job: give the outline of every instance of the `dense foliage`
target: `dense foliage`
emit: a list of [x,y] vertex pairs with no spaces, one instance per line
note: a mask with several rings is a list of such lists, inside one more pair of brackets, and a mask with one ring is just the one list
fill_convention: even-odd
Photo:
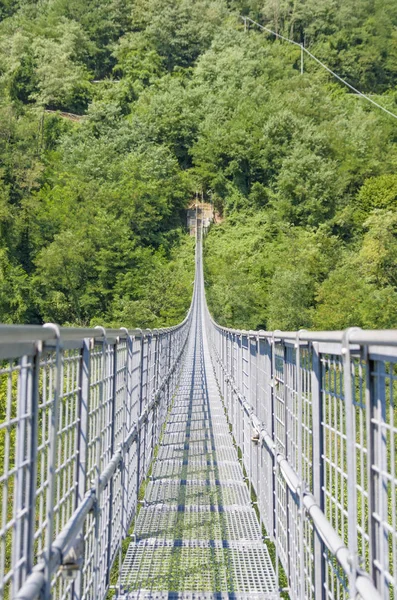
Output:
[[373,94],[386,106],[397,112],[397,7],[390,0],[230,0],[89,0],[7,0],[0,5],[0,320],[8,322],[40,322],[47,320],[63,323],[153,326],[178,322],[188,307],[193,276],[193,244],[183,230],[187,203],[197,189],[202,189],[224,218],[222,224],[212,228],[206,240],[206,278],[211,309],[222,323],[254,328],[345,327],[351,325],[383,327],[397,326],[397,227],[396,122],[331,81],[328,75],[307,60],[303,77],[299,70],[299,51],[253,31],[245,34],[237,15],[244,13],[303,43],[356,86]]
[[[63,323],[156,326],[178,322],[184,315],[190,301],[193,272],[193,244],[184,231],[186,205],[191,194],[191,182],[170,142],[161,135],[162,119],[153,120],[147,130],[146,100],[139,103],[140,95],[156,81],[174,81],[173,72],[188,67],[211,40],[211,33],[219,18],[217,5],[181,5],[181,15],[175,6],[172,11],[166,2],[120,2],[116,0],[49,0],[37,3],[20,1],[2,6],[0,37],[0,320],[4,322],[41,322],[46,320]],[[193,19],[197,20],[210,10],[206,28],[187,44]]]
[[[344,328],[350,326],[397,327],[397,203],[396,146],[397,122],[329,81],[328,77],[309,64],[308,73],[301,77],[294,65],[294,51],[278,44],[264,45],[254,33],[246,41],[220,48],[215,45],[207,54],[215,81],[222,81],[222,96],[211,90],[208,100],[209,111],[194,150],[197,168],[212,189],[214,199],[226,216],[224,223],[211,231],[206,243],[206,261],[210,303],[215,316],[223,324],[255,329]],[[396,111],[394,96],[387,94],[377,100]],[[219,115],[225,105],[229,107],[220,120]]]

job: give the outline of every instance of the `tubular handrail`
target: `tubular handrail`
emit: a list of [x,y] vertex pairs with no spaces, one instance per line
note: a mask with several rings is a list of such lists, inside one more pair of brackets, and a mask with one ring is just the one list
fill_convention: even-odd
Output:
[[[103,329],[106,331],[106,336],[113,339],[118,338],[122,340],[132,336],[136,337],[149,336],[177,331],[183,327],[189,319],[191,307],[184,320],[180,323],[174,326],[157,329],[153,331],[149,329],[102,328],[59,327],[61,341],[68,341],[90,339],[102,340],[104,338]],[[54,341],[57,338],[53,331],[49,330],[44,326],[24,325],[0,325],[0,344],[7,344]]]
[[[367,330],[357,329],[350,335],[350,342],[353,344],[397,346],[397,329],[383,330]],[[270,339],[275,336],[278,339],[284,341],[295,342],[296,338],[297,332],[279,331],[268,331],[260,330],[256,331],[230,328],[219,325],[210,314],[209,318],[212,324],[217,330],[241,336],[241,335],[263,339]],[[336,330],[334,331],[305,331],[299,334],[301,342],[311,342],[342,343],[345,334],[347,330]]]

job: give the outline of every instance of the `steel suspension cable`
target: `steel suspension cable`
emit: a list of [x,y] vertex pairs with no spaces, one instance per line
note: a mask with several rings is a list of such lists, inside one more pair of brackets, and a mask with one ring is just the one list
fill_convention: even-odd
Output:
[[240,18],[245,22],[243,23],[249,22],[277,38],[300,48],[302,53],[305,53],[329,73],[339,81],[361,97],[375,106],[393,118],[397,119],[397,115],[374,100],[356,88],[336,73],[313,54],[303,45],[280,34],[262,25],[248,17],[244,16]]

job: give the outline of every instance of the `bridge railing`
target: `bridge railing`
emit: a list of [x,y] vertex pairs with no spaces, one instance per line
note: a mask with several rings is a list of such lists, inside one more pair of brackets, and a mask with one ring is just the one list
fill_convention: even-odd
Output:
[[207,313],[207,329],[218,381],[237,444],[240,448],[245,469],[256,494],[261,521],[270,539],[275,545],[277,556],[286,574],[291,599],[344,599],[360,597],[367,600],[397,599],[397,332],[351,329],[344,332],[287,332],[241,331],[219,327]]
[[39,326],[0,326],[0,597],[32,600],[40,595],[45,598],[104,598],[110,584],[110,572],[135,514],[139,487],[146,475],[177,381],[179,368],[191,321],[191,311],[183,323],[173,328],[141,331],[60,328],[55,325]]

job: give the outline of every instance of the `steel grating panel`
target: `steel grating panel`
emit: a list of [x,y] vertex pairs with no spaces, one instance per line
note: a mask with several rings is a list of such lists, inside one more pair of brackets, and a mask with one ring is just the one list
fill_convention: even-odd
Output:
[[[127,593],[122,596],[123,600],[230,600],[232,596],[228,593],[218,592],[219,593],[201,592],[197,593],[191,592],[151,592],[144,590],[140,590],[140,591]],[[270,594],[252,593],[252,592],[247,594],[241,593],[233,593],[232,598],[235,600],[279,600],[279,594],[272,595]]]
[[230,505],[249,505],[249,495],[247,486],[243,484],[229,484],[209,485],[204,482],[188,482],[182,483],[179,481],[156,480],[148,484],[147,490],[145,496],[145,500],[148,504],[165,503],[172,505],[215,505],[219,506]]
[[141,547],[150,547],[154,548],[165,547],[175,548],[173,547],[186,548],[190,548],[194,549],[199,548],[209,549],[213,548],[222,549],[224,548],[241,550],[247,545],[253,548],[262,548],[262,543],[255,540],[245,540],[235,541],[231,540],[191,539],[179,539],[148,538],[137,541],[133,541]]
[[170,511],[166,505],[158,509],[154,507],[141,509],[136,523],[135,532],[136,540],[155,538],[161,538],[171,540],[220,540],[230,542],[248,540],[261,542],[262,538],[259,525],[253,510],[215,511],[208,510]]
[[261,548],[248,545],[240,548],[213,548],[142,545],[134,543],[129,546],[120,577],[121,590],[129,593],[138,590],[145,590],[149,592],[175,591],[179,592],[242,593],[264,594],[266,598],[275,598],[277,593],[273,569],[267,549],[263,545]]
[[172,413],[168,421],[168,425],[172,424],[181,423],[186,424],[186,420],[188,419],[192,422],[203,421],[204,419],[207,423],[209,416],[210,412],[201,410],[196,412],[193,412],[189,410],[178,410],[177,414]]
[[201,441],[212,440],[217,445],[228,445],[232,444],[232,437],[226,428],[220,432],[217,431],[216,438],[213,433],[207,430],[197,430],[191,431],[187,430],[173,433],[166,432],[163,437],[162,444],[166,445],[171,444],[179,444],[188,441],[198,442]]
[[214,464],[212,460],[200,460],[196,459],[185,463],[181,461],[165,460],[156,462],[153,468],[152,479],[171,479],[192,480],[207,480],[215,483],[218,481],[241,481],[243,477],[242,469],[238,463],[227,463],[223,462]]
[[204,442],[194,442],[183,444],[177,444],[165,446],[160,446],[159,451],[157,456],[157,460],[188,460],[205,457],[209,460],[215,460],[219,462],[232,462],[237,460],[237,456],[236,451],[232,445],[219,446],[215,446],[209,441]]
[[193,431],[197,430],[201,431],[205,431],[209,428],[210,424],[210,420],[191,420],[190,418],[186,418],[185,422],[172,423],[168,423],[166,429],[166,433],[176,433],[188,431]]
[[198,401],[194,401],[189,400],[185,401],[181,401],[176,397],[173,404],[173,414],[170,416],[174,416],[182,412],[188,412],[192,414],[203,412],[212,412],[214,411],[226,417],[223,406],[218,403],[218,401],[214,402],[208,401],[201,399]]
[[252,507],[249,505],[214,505],[210,506],[200,505],[181,505],[161,503],[150,505],[144,501],[140,504],[145,508],[149,508],[153,510],[175,512],[205,512],[209,511],[220,512],[231,512],[235,511],[248,512],[252,511]]
[[226,417],[223,408],[222,409],[212,405],[204,404],[196,405],[186,404],[182,405],[174,404],[174,409],[170,417],[169,423],[176,421],[180,422],[188,417],[196,420],[200,418],[207,418],[215,416],[222,422],[227,423]]
[[214,451],[214,453],[216,457],[219,462],[224,461],[230,461],[237,460],[237,456],[236,451],[233,446],[229,446],[225,445],[226,446],[218,446],[216,449],[216,455]]
[[[211,419],[201,420],[192,420],[187,416],[185,422],[172,423],[168,423],[166,427],[166,433],[171,434],[169,433],[192,432],[199,431],[202,433],[209,433],[211,425]],[[225,420],[225,423],[218,423],[216,433],[229,434],[229,429],[227,424]]]

